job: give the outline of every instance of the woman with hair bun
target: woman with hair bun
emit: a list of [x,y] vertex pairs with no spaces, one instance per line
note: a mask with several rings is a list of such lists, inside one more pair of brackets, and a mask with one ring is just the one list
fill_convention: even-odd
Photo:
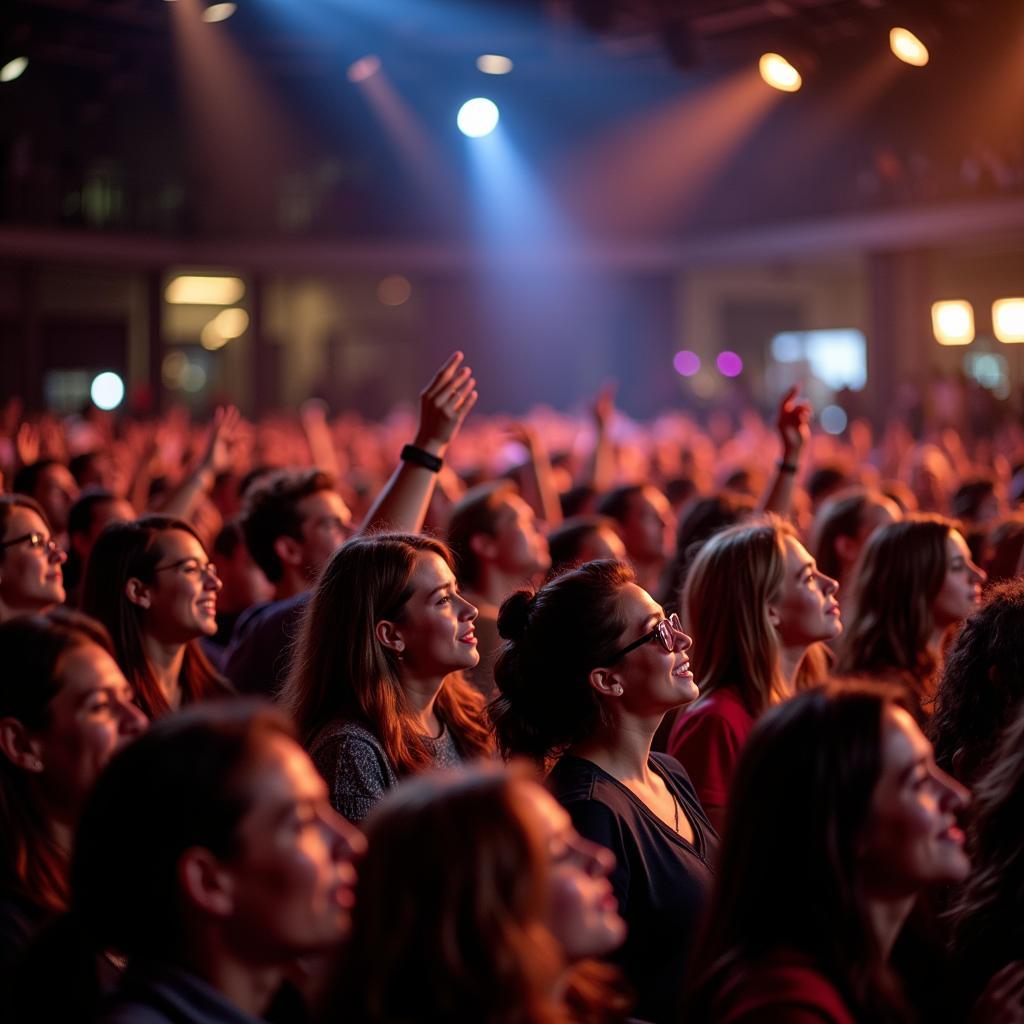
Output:
[[986,573],[974,563],[965,540],[954,521],[939,516],[917,514],[878,529],[865,544],[857,564],[846,616],[847,628],[838,646],[837,670],[844,674],[862,675],[904,685],[913,696],[919,719],[929,715],[943,659],[942,647],[945,635],[980,606]]
[[625,931],[608,879],[614,863],[609,851],[577,834],[564,810],[521,767],[511,770],[484,765],[424,775],[402,784],[376,807],[365,825],[370,852],[360,865],[352,932],[337,1018],[353,1024],[596,1024],[621,1020],[626,1002],[617,988],[617,972],[590,959],[608,954],[623,942]]
[[551,769],[547,783],[581,835],[613,851],[617,861],[610,880],[628,929],[626,941],[616,957],[635,993],[637,1017],[654,1022],[672,1020],[678,987],[710,884],[718,839],[683,768],[669,756],[650,752],[653,738],[666,712],[698,696],[689,668],[691,643],[674,615],[667,619],[659,605],[636,582],[631,568],[618,561],[596,561],[559,576],[534,593],[519,590],[503,603],[498,624],[505,641],[494,674],[501,694],[491,705],[499,747],[506,756],[526,756]]
[[667,748],[687,769],[711,821],[721,830],[736,762],[756,719],[770,707],[797,692],[808,655],[839,635],[843,627],[836,598],[838,583],[820,570],[789,524],[770,515],[761,521],[735,526],[713,536],[699,551],[689,573],[683,597],[686,625],[698,639],[693,658],[695,677],[700,689],[700,700],[676,718]]

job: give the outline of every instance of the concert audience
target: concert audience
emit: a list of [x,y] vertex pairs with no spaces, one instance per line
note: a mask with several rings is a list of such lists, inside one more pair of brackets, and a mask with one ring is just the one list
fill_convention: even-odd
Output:
[[42,508],[34,499],[18,494],[0,496],[0,616],[0,624],[21,615],[37,613],[62,604],[66,596],[63,580],[62,566],[67,557],[53,538],[47,518]]
[[636,1016],[649,1021],[671,1020],[676,987],[686,964],[711,881],[718,839],[684,770],[673,758],[651,752],[651,743],[665,712],[698,697],[690,668],[690,638],[635,581],[634,572],[623,562],[597,561],[559,576],[537,591],[519,590],[503,603],[498,625],[505,642],[496,664],[495,677],[500,695],[491,706],[499,747],[505,756],[526,756],[551,769],[548,784],[582,836],[611,850],[616,858],[610,881],[627,927],[626,941],[615,957],[636,993]]

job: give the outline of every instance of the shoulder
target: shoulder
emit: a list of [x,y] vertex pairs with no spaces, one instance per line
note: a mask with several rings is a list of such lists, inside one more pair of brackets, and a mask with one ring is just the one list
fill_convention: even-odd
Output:
[[696,705],[679,716],[674,724],[669,749],[673,749],[673,745],[695,735],[715,735],[723,737],[734,737],[742,743],[753,728],[754,718],[736,693],[724,687],[701,699]]
[[724,1022],[755,1021],[787,1021],[828,1024],[854,1024],[854,1017],[833,983],[816,969],[810,960],[799,955],[784,952],[767,957],[751,967],[727,992],[723,1001],[723,1013],[715,1018]]
[[310,756],[315,759],[327,753],[350,758],[358,758],[362,756],[385,757],[385,752],[382,742],[372,731],[362,724],[353,721],[337,719],[326,724],[314,738],[310,744]]

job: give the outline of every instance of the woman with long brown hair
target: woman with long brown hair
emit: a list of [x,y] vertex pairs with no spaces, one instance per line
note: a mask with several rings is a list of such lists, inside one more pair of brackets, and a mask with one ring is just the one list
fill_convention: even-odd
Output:
[[360,868],[345,985],[338,1019],[363,1024],[438,1024],[471,1021],[481,1024],[573,1024],[620,1019],[625,1002],[615,987],[616,972],[589,959],[614,951],[626,933],[608,879],[614,861],[607,850],[579,836],[563,809],[522,769],[506,770],[494,765],[426,775],[404,783],[375,809],[365,825],[369,851]]
[[846,682],[805,692],[768,711],[756,725],[742,753],[734,782],[707,928],[691,980],[686,1019],[718,1024],[752,1021],[881,1022],[905,1019],[903,999],[887,964],[891,949],[920,892],[963,880],[970,868],[958,820],[967,803],[967,791],[935,766],[930,745],[904,706],[899,688]]
[[66,908],[68,893],[67,873],[74,829],[84,802],[101,769],[114,751],[145,728],[145,718],[132,701],[132,691],[113,658],[110,640],[101,626],[84,616],[58,609],[46,615],[22,616],[0,626],[0,645],[5,665],[0,686],[0,975],[5,975],[37,925]]
[[837,669],[840,673],[862,675],[904,685],[913,696],[919,718],[929,713],[943,659],[942,645],[947,632],[979,607],[986,575],[972,560],[967,544],[954,521],[935,515],[911,515],[877,530],[866,543],[854,570],[851,592],[845,614],[847,627],[839,644]]
[[0,495],[0,623],[20,615],[35,614],[62,604],[66,598],[62,567],[67,557],[54,540],[45,512],[35,499],[20,494]]
[[483,701],[459,673],[479,663],[473,626],[477,609],[459,595],[449,548],[439,541],[415,534],[383,534],[352,539],[336,551],[322,574],[304,614],[293,669],[279,699],[293,716],[301,739],[329,784],[333,806],[351,821],[362,821],[377,800],[403,776],[491,752],[492,744],[483,717]]
[[696,637],[692,662],[701,698],[675,720],[667,750],[685,766],[713,823],[722,826],[735,764],[756,719],[772,705],[792,695],[804,681],[800,674],[809,652],[840,634],[842,627],[836,595],[839,584],[821,571],[787,522],[769,515],[761,521],[735,526],[713,536],[699,551],[689,573],[683,597],[685,627]]
[[133,688],[139,705],[151,720],[185,704],[232,693],[229,683],[220,676],[200,647],[199,638],[216,634],[217,595],[221,586],[216,570],[194,528],[182,520],[152,514],[132,522],[110,524],[101,534],[90,555],[83,584],[82,609],[104,624],[111,636],[119,665]]

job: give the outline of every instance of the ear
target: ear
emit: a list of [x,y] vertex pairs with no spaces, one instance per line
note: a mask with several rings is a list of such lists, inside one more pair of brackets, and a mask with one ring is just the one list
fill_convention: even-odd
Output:
[[498,545],[494,538],[485,533],[478,533],[471,536],[469,543],[471,551],[480,559],[484,561],[492,561],[496,559],[498,554]]
[[282,535],[273,540],[273,549],[280,561],[285,565],[297,568],[303,564],[303,555],[301,543],[293,537]]
[[178,881],[185,899],[209,916],[225,918],[233,913],[235,906],[234,884],[231,873],[225,869],[213,853],[204,847],[195,846],[188,848],[182,853],[177,866]]
[[125,594],[130,602],[140,607],[147,609],[151,607],[151,602],[150,589],[149,585],[135,577],[130,577],[125,585]]
[[7,759],[19,769],[35,774],[43,771],[42,745],[38,739],[32,736],[20,720],[10,717],[0,718],[0,750]]
[[767,604],[767,612],[769,623],[776,629],[780,628],[781,618],[778,608],[772,603]]
[[613,698],[622,696],[623,688],[614,670],[606,668],[595,668],[589,673],[588,682],[597,693],[603,697]]
[[402,637],[400,628],[393,622],[386,620],[382,620],[375,625],[374,633],[377,640],[383,647],[400,655],[405,649],[405,642]]

